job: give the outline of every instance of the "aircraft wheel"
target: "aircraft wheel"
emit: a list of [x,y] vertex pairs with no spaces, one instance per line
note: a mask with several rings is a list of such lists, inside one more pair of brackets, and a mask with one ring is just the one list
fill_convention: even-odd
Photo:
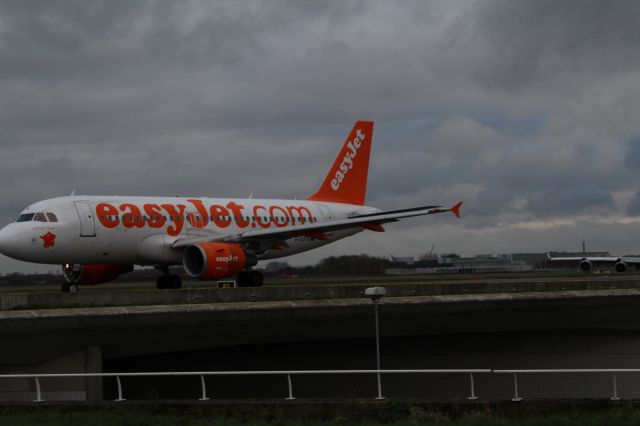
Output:
[[66,292],[70,292],[70,288],[71,284],[67,282],[66,282],[62,284],[61,288],[61,292],[66,293]]
[[74,294],[79,292],[79,288],[78,284],[70,284],[69,288],[69,292]]
[[182,281],[180,277],[176,275],[169,275],[168,278],[169,285],[168,287],[172,289],[180,289],[182,286]]
[[248,272],[248,281],[250,282],[250,286],[253,287],[260,287],[263,285],[264,279],[263,274],[258,271],[253,270]]
[[250,286],[249,275],[247,271],[241,271],[236,277],[236,281],[237,287],[248,287]]
[[157,289],[165,289],[169,288],[168,285],[168,275],[164,275],[164,274],[158,277],[156,281],[156,285]]

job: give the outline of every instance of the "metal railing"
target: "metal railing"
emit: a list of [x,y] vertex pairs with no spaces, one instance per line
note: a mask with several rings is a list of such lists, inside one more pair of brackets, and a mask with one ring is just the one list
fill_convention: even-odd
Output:
[[[476,400],[474,374],[491,373],[491,369],[379,369],[372,370],[287,370],[265,371],[225,371],[159,372],[119,373],[71,373],[49,374],[8,374],[0,375],[0,379],[35,379],[36,397],[33,402],[43,402],[42,389],[40,379],[51,378],[98,378],[111,377],[116,379],[118,397],[114,401],[120,402],[125,401],[121,377],[139,377],[192,376],[200,376],[200,386],[201,394],[200,401],[206,401],[210,399],[207,393],[205,377],[214,376],[287,376],[288,391],[286,400],[294,400],[293,387],[291,376],[308,375],[345,375],[354,374],[358,375],[401,374],[468,374],[470,387],[469,400]],[[377,399],[383,399],[380,386]]]
[[[618,375],[630,373],[640,373],[640,369],[523,369],[517,370],[463,369],[370,369],[368,370],[279,370],[257,371],[207,371],[173,372],[99,373],[71,373],[49,374],[6,374],[0,375],[0,379],[33,379],[35,384],[36,397],[33,402],[43,402],[43,392],[40,380],[47,378],[115,378],[117,387],[117,402],[125,401],[122,381],[121,379],[127,377],[146,377],[199,376],[200,380],[201,401],[206,401],[210,399],[207,390],[206,378],[214,376],[287,376],[287,393],[286,400],[294,400],[292,376],[313,375],[375,375],[414,374],[467,374],[469,378],[469,400],[477,399],[474,374],[511,374],[513,378],[513,394],[512,401],[522,401],[521,390],[518,383],[518,375],[564,374],[569,373],[592,374],[611,374],[611,400],[616,401],[621,399],[618,390]],[[379,387],[377,399],[384,399]]]
[[520,370],[492,370],[494,374],[513,374],[514,394],[512,401],[522,401],[518,386],[518,374],[552,374],[583,373],[587,374],[596,373],[606,373],[611,374],[612,395],[610,399],[613,401],[617,401],[621,399],[618,393],[618,388],[617,375],[625,373],[640,373],[640,369],[538,369],[534,370],[530,369],[524,369]]

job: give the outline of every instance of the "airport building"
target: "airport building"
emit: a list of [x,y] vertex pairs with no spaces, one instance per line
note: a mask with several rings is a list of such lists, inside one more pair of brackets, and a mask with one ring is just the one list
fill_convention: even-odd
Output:
[[411,263],[406,263],[404,267],[394,268],[389,268],[385,270],[385,275],[411,275],[430,274],[453,273],[476,273],[499,272],[524,272],[533,270],[533,266],[522,260],[514,260],[508,255],[492,256],[494,255],[478,255],[471,257],[445,256],[434,260],[424,261],[415,261]]

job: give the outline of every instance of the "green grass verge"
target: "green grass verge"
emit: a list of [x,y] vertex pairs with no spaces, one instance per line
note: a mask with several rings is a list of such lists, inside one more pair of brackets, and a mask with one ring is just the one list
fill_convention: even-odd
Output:
[[307,426],[333,425],[354,426],[385,425],[395,426],[426,425],[471,426],[597,426],[604,425],[627,426],[640,424],[640,409],[626,406],[609,408],[594,412],[576,412],[542,413],[519,411],[515,414],[500,414],[488,408],[463,413],[456,416],[446,412],[399,404],[385,404],[375,413],[373,418],[357,418],[357,414],[323,419],[290,418],[284,415],[270,415],[262,417],[257,413],[253,416],[214,415],[205,413],[194,413],[187,410],[184,414],[174,413],[161,414],[139,409],[110,409],[74,412],[67,410],[37,410],[33,412],[16,412],[0,416],[0,426],[73,426],[77,425],[106,426],[162,426],[166,425],[215,426],[249,426],[254,425]]
[[[456,274],[435,274],[392,276],[365,276],[307,277],[285,278],[269,277],[265,279],[265,287],[314,286],[376,285],[411,284],[439,284],[453,282],[480,282],[490,280],[521,280],[577,278],[587,280],[594,278],[611,276],[617,279],[636,279],[638,275],[633,273],[622,275],[617,275],[575,272],[532,272],[498,273]],[[120,282],[108,283],[97,286],[81,286],[81,292],[120,290],[148,290],[155,291],[155,283],[150,282]],[[27,293],[31,292],[44,293],[49,292],[60,293],[60,285],[8,285],[0,286],[0,293]],[[199,289],[216,288],[217,283],[192,280],[184,280],[182,289]]]

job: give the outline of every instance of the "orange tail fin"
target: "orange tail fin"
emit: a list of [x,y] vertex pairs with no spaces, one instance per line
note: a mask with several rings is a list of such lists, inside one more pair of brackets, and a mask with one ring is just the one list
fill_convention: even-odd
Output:
[[364,205],[365,200],[370,152],[374,122],[370,121],[357,121],[351,131],[328,173],[323,183],[316,193],[308,197],[309,200]]

